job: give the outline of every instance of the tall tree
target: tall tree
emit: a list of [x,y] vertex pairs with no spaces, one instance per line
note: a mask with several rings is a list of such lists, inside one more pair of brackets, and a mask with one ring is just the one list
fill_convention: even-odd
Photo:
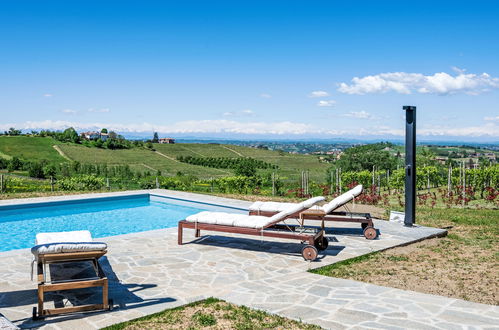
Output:
[[159,137],[157,132],[154,132],[153,139],[152,138],[152,143],[159,143]]

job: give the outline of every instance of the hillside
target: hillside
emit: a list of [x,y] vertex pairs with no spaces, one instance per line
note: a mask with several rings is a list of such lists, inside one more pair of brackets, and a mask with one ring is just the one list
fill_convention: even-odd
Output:
[[[259,173],[275,172],[283,178],[291,180],[300,180],[301,170],[310,170],[310,179],[323,181],[328,164],[319,162],[317,156],[292,154],[240,146],[212,144],[153,144],[156,151],[140,148],[117,150],[102,149],[57,141],[49,137],[38,137],[18,136],[12,137],[0,136],[0,157],[9,158],[14,156],[28,160],[46,160],[59,163],[68,162],[68,159],[82,163],[117,165],[129,165],[132,169],[143,172],[148,171],[154,174],[158,169],[165,175],[174,175],[178,172],[194,175],[203,178],[218,177],[232,175],[233,171],[229,169],[220,169],[188,164],[177,161],[177,156],[240,158],[238,157],[251,157],[279,166],[278,170],[259,170]],[[58,152],[54,146],[61,151],[64,157]]]

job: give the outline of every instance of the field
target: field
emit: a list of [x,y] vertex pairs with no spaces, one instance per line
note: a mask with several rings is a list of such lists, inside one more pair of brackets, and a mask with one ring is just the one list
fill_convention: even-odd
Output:
[[9,158],[16,157],[28,160],[32,159],[52,161],[55,162],[62,162],[66,161],[53,147],[54,145],[61,144],[51,138],[36,138],[25,136],[17,136],[13,137],[7,136],[0,136],[0,157]]
[[262,311],[253,310],[243,306],[238,306],[213,298],[208,299],[158,313],[127,322],[110,326],[103,330],[115,330],[126,329],[130,330],[143,329],[242,329],[320,329],[320,327],[284,318],[276,315],[272,315]]
[[314,271],[322,275],[345,278],[403,289],[458,298],[481,303],[499,305],[499,274],[498,270],[499,254],[499,214],[498,210],[447,208],[438,208],[434,209],[418,207],[416,216],[418,224],[449,229],[448,237],[427,240],[404,247],[397,248],[378,253],[369,254],[322,268]]
[[134,170],[143,172],[148,171],[154,174],[159,170],[166,176],[172,176],[180,172],[197,176],[204,179],[233,175],[233,171],[229,169],[218,169],[182,163],[175,159],[179,156],[210,157],[226,157],[230,158],[249,157],[262,160],[279,166],[279,170],[257,170],[262,174],[274,171],[283,179],[299,181],[302,170],[310,170],[310,180],[319,181],[325,181],[325,172],[329,165],[325,163],[321,163],[316,156],[291,154],[274,151],[238,146],[213,144],[154,144],[155,152],[144,148],[137,148],[121,150],[112,150],[86,147],[81,145],[66,143],[62,143],[51,138],[31,137],[24,136],[12,137],[0,136],[0,157],[9,158],[16,156],[28,160],[47,160],[61,163],[68,161],[52,146],[56,145],[68,159],[82,163],[117,165],[127,164]]

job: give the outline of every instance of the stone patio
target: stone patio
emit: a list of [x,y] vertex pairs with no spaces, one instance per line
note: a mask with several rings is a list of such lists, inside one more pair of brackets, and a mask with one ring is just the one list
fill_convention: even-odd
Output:
[[[93,329],[121,322],[208,297],[216,297],[233,303],[263,310],[328,328],[445,329],[499,328],[499,307],[474,303],[461,300],[384,287],[348,280],[326,277],[306,272],[311,268],[321,267],[342,260],[430,237],[445,234],[444,230],[424,227],[407,228],[398,224],[376,219],[375,226],[379,229],[380,238],[373,241],[366,240],[357,225],[333,223],[335,227],[328,229],[329,247],[316,262],[305,262],[301,256],[301,245],[294,241],[230,235],[204,232],[200,239],[194,240],[194,233],[186,230],[184,239],[188,244],[177,246],[177,229],[173,228],[109,237],[101,240],[108,243],[108,254],[101,262],[110,280],[110,297],[114,300],[115,308],[112,312],[100,312],[60,316],[38,321],[30,320],[32,308],[36,303],[36,283],[30,281],[30,264],[32,257],[28,249],[0,252],[0,311],[21,328],[40,327],[44,329]],[[146,193],[244,208],[248,206],[247,202],[202,195],[162,190],[153,190]],[[67,296],[52,295],[50,304],[90,302],[97,298],[98,292],[77,291]],[[81,197],[68,196],[26,200],[25,202],[42,202]],[[93,195],[122,195],[131,193],[92,194]],[[71,271],[84,271],[83,264]],[[6,200],[0,206],[15,203]]]

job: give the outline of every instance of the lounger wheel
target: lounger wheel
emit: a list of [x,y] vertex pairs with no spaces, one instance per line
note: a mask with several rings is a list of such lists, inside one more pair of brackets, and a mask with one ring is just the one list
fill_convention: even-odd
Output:
[[319,251],[323,251],[327,249],[329,241],[328,241],[327,237],[323,236],[321,236],[321,237],[315,240],[314,244],[315,248]]
[[316,259],[318,255],[318,251],[317,248],[311,245],[306,245],[302,250],[302,255],[305,260],[312,261]]
[[364,233],[365,238],[371,240],[376,239],[378,235],[376,229],[373,227],[369,226],[365,228],[363,233]]

